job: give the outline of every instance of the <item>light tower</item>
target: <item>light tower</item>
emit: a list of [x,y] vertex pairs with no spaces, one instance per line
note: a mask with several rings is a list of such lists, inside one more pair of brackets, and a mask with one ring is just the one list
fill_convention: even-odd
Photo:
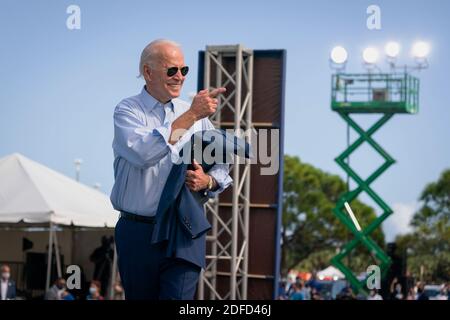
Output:
[[78,158],[74,160],[74,162],[76,173],[76,181],[79,182],[80,180],[80,176],[81,166],[83,162],[83,160],[79,158]]
[[[354,274],[342,261],[353,250],[361,245],[365,246],[378,263],[382,276],[385,276],[391,264],[391,258],[369,237],[393,211],[388,205],[370,186],[378,177],[392,165],[395,161],[372,137],[374,133],[380,129],[395,113],[417,114],[419,105],[419,79],[411,75],[412,70],[420,70],[428,67],[427,56],[430,50],[429,45],[425,42],[420,41],[415,43],[412,50],[415,60],[415,66],[397,66],[397,58],[400,52],[400,45],[396,42],[389,42],[385,48],[386,57],[390,67],[390,73],[383,73],[377,66],[380,54],[376,47],[368,47],[363,52],[363,59],[367,73],[344,73],[347,57],[347,51],[341,46],[336,47],[331,51],[330,60],[330,65],[336,72],[332,75],[331,104],[332,110],[338,113],[349,126],[359,134],[359,138],[352,142],[335,160],[338,164],[356,184],[356,188],[347,191],[340,196],[333,211],[340,221],[355,235],[330,262],[344,273],[347,279],[358,292],[366,294],[366,279],[360,282]],[[384,212],[368,225],[359,230],[345,210],[345,203],[356,199],[364,190]],[[365,180],[350,166],[349,157],[365,141],[384,158],[384,163]],[[381,116],[369,129],[365,130],[350,116],[354,114],[380,114]]]

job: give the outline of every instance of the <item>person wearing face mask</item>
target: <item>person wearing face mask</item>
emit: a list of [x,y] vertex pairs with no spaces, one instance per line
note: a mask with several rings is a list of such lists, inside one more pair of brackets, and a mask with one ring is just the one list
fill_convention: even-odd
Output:
[[14,300],[16,297],[16,285],[14,281],[10,279],[10,267],[7,265],[2,265],[1,268],[1,300]]
[[88,297],[87,295],[86,299],[89,300],[104,300],[103,296],[101,296],[100,291],[101,284],[99,281],[95,280],[93,280],[90,285]]
[[403,300],[404,298],[401,284],[397,277],[395,277],[392,282],[390,287],[391,299],[392,300]]
[[370,293],[368,297],[367,296],[367,300],[383,300],[382,296],[378,294],[377,290],[376,289],[372,289],[371,291],[370,289]]
[[64,278],[58,278],[55,282],[53,286],[48,290],[47,291],[45,295],[45,300],[61,300],[63,299],[63,295],[66,289],[66,282]]

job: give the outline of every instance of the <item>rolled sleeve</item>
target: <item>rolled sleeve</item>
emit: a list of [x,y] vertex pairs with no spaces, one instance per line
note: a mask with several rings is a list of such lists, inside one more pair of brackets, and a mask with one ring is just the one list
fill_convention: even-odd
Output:
[[180,151],[186,139],[182,139],[173,145],[169,143],[172,132],[171,122],[166,122],[162,125],[157,127],[152,127],[146,126],[142,120],[135,114],[131,107],[120,103],[116,108],[114,114],[114,133],[113,148],[117,153],[135,166],[140,168],[152,166],[157,163],[169,153],[173,163],[178,163],[180,159]]
[[217,190],[211,191],[210,189],[207,193],[207,197],[212,198],[216,196],[222,192],[231,185],[233,181],[231,177],[229,175],[229,165],[227,164],[217,164],[211,168],[208,172],[208,174],[212,176],[216,181],[219,187]]
[[171,123],[167,122],[160,126],[158,127],[153,130],[153,134],[157,136],[159,135],[163,138],[166,145],[169,149],[170,150],[171,158],[172,163],[178,163],[180,160],[180,151],[182,147],[184,141],[181,140],[181,139],[174,144],[170,144],[170,139],[172,132],[172,130]]
[[167,143],[162,139],[163,135],[159,133],[155,136],[154,129],[159,129],[163,132],[169,130],[166,135],[170,134],[170,127],[162,128],[151,128],[145,125],[128,106],[119,105],[114,112],[114,133],[113,148],[117,153],[135,166],[140,167],[145,167],[153,165],[159,162],[170,150],[167,146]]
[[153,130],[153,134],[156,135],[161,135],[161,136],[168,145],[169,143],[169,142],[171,134],[171,126],[168,122],[163,125],[154,129]]

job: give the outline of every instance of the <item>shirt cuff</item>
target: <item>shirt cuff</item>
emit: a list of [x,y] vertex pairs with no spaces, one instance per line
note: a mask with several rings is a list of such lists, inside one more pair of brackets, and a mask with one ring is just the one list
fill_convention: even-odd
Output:
[[170,137],[172,133],[172,129],[171,124],[170,122],[165,122],[162,126],[156,127],[153,131],[153,135],[157,135],[161,136],[164,140],[167,146],[170,150],[171,159],[172,163],[178,163],[180,160],[180,151],[183,145],[184,137],[183,135],[174,145],[170,144]]
[[223,191],[231,185],[233,181],[231,177],[229,176],[228,172],[228,165],[226,164],[217,164],[207,172],[207,174],[212,176],[216,181],[218,185],[218,189],[217,189],[213,191],[209,190],[207,191],[207,195],[209,198],[213,198]]

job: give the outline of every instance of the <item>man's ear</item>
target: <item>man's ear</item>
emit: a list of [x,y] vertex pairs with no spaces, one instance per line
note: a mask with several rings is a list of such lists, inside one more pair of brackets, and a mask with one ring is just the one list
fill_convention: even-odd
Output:
[[144,78],[146,81],[151,82],[151,78],[152,72],[151,68],[147,65],[144,65]]

